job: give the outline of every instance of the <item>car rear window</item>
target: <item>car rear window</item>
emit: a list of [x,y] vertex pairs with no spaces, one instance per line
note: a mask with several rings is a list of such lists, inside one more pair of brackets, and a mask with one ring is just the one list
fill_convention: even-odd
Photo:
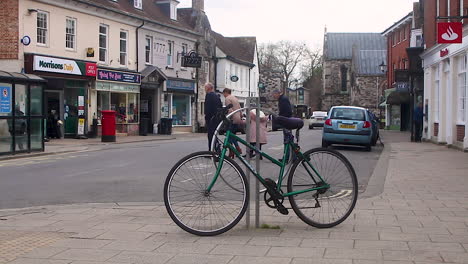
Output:
[[350,120],[364,121],[366,120],[365,116],[365,112],[363,110],[350,108],[336,108],[332,110],[331,119],[335,119]]
[[327,112],[313,112],[312,116],[317,117],[315,116],[323,117],[327,116]]

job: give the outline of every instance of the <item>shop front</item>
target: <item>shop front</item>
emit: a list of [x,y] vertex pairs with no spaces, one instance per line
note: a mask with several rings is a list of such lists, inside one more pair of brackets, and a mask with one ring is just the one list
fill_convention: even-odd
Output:
[[44,151],[44,132],[43,91],[46,80],[34,75],[27,74],[11,73],[0,71],[0,155],[22,153],[37,151]]
[[138,135],[140,116],[140,88],[141,78],[140,74],[133,72],[128,72],[116,71],[108,69],[98,69],[96,85],[91,97],[92,101],[96,102],[96,108],[91,107],[90,109],[93,113],[93,117],[97,119],[98,123],[98,133],[99,135],[101,130],[102,110],[111,110],[116,111],[116,133],[123,135]]
[[44,91],[44,101],[46,121],[46,138],[60,138],[64,137],[73,138],[86,135],[87,130],[85,129],[89,119],[86,118],[88,114],[86,104],[88,100],[88,89],[94,85],[97,71],[97,65],[93,62],[85,61],[34,54],[25,54],[25,72],[37,75],[48,81]]
[[168,118],[172,119],[173,130],[181,132],[192,132],[194,123],[192,106],[195,94],[195,81],[182,79],[168,79],[166,82],[166,91],[162,99],[162,111],[161,118]]

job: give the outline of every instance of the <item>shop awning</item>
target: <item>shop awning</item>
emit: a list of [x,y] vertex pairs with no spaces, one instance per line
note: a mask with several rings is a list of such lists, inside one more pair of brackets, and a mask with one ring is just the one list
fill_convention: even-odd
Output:
[[19,82],[17,81],[28,82],[46,82],[48,81],[36,75],[32,74],[17,73],[13,72],[0,71],[0,80],[7,81],[12,81]]
[[405,91],[395,91],[391,93],[390,93],[386,100],[387,104],[396,105],[405,104],[410,102],[410,96],[409,92]]
[[396,105],[405,104],[410,102],[410,96],[409,92],[405,91],[399,91],[398,92],[396,88],[392,88],[384,91],[385,95],[385,101],[380,104],[379,107],[384,107],[387,105]]

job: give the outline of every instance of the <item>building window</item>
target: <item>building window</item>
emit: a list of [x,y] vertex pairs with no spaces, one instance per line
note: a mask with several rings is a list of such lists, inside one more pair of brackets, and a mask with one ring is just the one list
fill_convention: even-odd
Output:
[[37,43],[40,44],[46,45],[48,40],[48,12],[38,11],[37,16]]
[[393,35],[392,40],[392,46],[395,46],[397,42],[396,38],[397,40],[397,33],[395,32],[393,32],[392,37]]
[[71,18],[67,18],[66,21],[66,48],[69,49],[73,49],[73,51],[76,47],[76,19]]
[[102,62],[106,63],[108,58],[108,26],[106,25],[100,25],[99,32],[99,61]]
[[[188,54],[188,45],[184,43],[182,45],[182,51],[181,55],[182,57]],[[185,67],[181,67],[182,71],[183,70],[187,69]],[[181,60],[181,66],[182,64],[182,58]]]
[[466,55],[459,57],[458,78],[458,102],[457,107],[458,111],[457,118],[458,123],[463,124],[465,124],[466,118],[466,101],[467,93],[466,95],[467,83],[467,77],[466,73],[467,65],[467,55]]
[[174,42],[172,41],[168,41],[167,60],[167,65],[168,67],[172,67],[173,65],[173,58],[174,46]]
[[405,30],[403,27],[401,30],[400,28],[399,35],[399,43],[404,40],[404,34]]
[[406,40],[407,38],[407,26],[405,26],[403,30],[404,35],[403,36],[403,40]]
[[[238,75],[239,70],[238,72],[238,66],[235,66],[235,71],[234,75],[239,78],[239,73]],[[238,87],[239,85],[239,81],[237,82],[235,82],[235,86]]]
[[134,7],[140,9],[142,9],[142,0],[134,0]]
[[146,37],[145,42],[145,63],[148,64],[152,64],[152,38],[150,37]]
[[209,61],[205,61],[204,64],[204,68],[205,78],[206,82],[210,82],[210,65]]
[[225,81],[226,86],[228,84],[229,76],[229,72],[230,71],[226,70]]
[[435,69],[435,75],[434,94],[434,120],[437,124],[439,122],[440,104],[440,72],[439,67],[438,65]]
[[348,70],[346,66],[345,65],[341,65],[340,69],[341,73],[341,91],[347,91],[347,77]]
[[120,34],[120,65],[125,66],[127,65],[127,55],[128,43],[127,45],[128,32],[126,31],[121,31]]

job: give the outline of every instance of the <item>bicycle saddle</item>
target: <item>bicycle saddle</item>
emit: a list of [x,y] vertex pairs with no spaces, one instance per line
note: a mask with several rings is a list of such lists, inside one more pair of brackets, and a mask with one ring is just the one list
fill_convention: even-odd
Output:
[[304,123],[302,119],[298,118],[291,117],[291,118],[281,116],[277,116],[275,121],[282,127],[290,130],[297,129],[301,129],[304,125]]

